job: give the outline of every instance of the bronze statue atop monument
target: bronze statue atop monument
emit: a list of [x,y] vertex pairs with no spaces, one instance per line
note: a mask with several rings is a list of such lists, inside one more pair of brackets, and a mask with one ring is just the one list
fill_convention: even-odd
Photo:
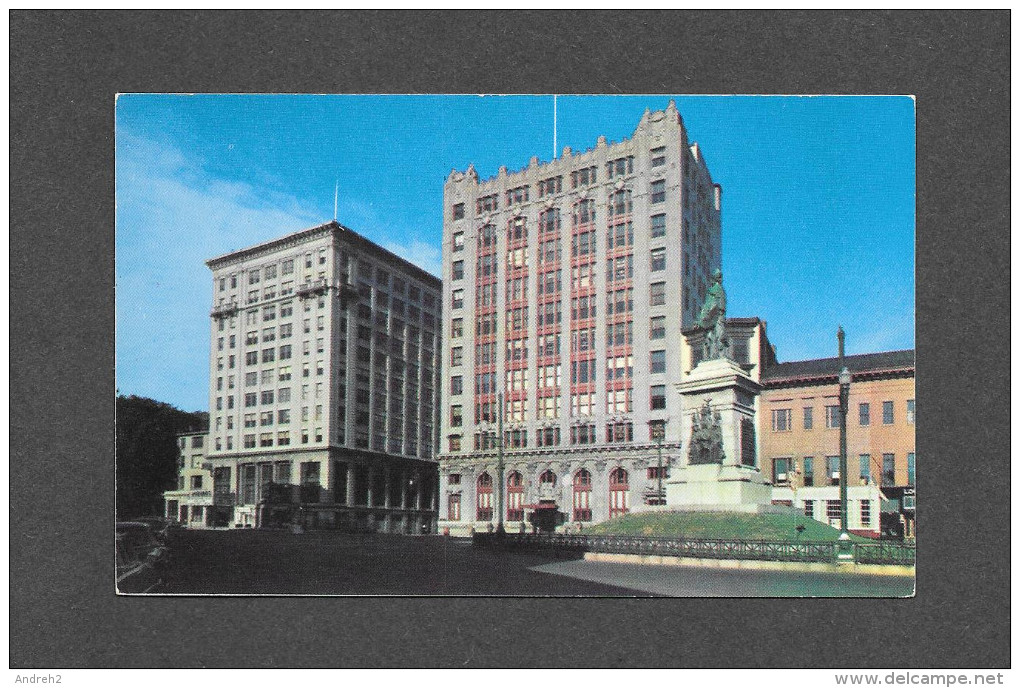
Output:
[[698,327],[704,331],[701,360],[705,361],[723,358],[728,347],[725,331],[726,298],[725,291],[722,285],[722,273],[719,268],[713,271],[711,286],[707,290],[705,301],[699,314]]

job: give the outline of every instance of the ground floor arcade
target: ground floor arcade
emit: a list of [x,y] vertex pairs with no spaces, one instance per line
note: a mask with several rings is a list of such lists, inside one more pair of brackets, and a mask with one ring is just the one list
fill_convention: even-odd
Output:
[[205,463],[212,480],[208,501],[203,505],[201,522],[196,522],[194,507],[190,507],[186,521],[180,518],[183,503],[169,493],[165,494],[168,518],[175,507],[181,523],[193,527],[256,528],[301,526],[305,528],[333,528],[341,530],[407,533],[436,532],[436,463],[369,452],[330,449],[254,455],[212,456]]
[[[626,451],[543,453],[509,452],[504,460],[502,501],[503,517],[507,530],[531,529],[537,518],[554,518],[560,531],[582,531],[586,524],[594,524],[622,514],[657,507],[665,502],[663,481],[668,477],[669,447],[664,447],[661,456],[658,446],[651,445]],[[499,519],[499,461],[495,453],[442,460],[439,473],[439,529],[454,535],[466,535],[473,531],[482,531],[495,527]]]

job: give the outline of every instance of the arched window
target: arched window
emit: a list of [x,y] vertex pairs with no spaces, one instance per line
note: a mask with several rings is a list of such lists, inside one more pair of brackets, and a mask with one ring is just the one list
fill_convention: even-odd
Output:
[[455,494],[450,494],[448,501],[448,520],[455,521],[461,520],[461,494],[457,493]]
[[591,496],[592,482],[590,472],[582,468],[575,475],[573,481],[573,521],[588,522],[592,521],[591,502]]
[[524,516],[523,504],[524,496],[523,476],[518,471],[512,471],[507,478],[507,510],[506,521],[522,521]]
[[556,476],[551,470],[547,470],[542,473],[539,480],[542,485],[548,485],[552,487],[556,486]]
[[615,469],[610,473],[609,482],[609,489],[610,505],[609,514],[610,518],[627,513],[629,510],[629,479],[627,471],[621,467]]
[[493,517],[493,484],[492,477],[487,473],[482,473],[477,480],[476,501],[476,520],[483,521],[491,521]]

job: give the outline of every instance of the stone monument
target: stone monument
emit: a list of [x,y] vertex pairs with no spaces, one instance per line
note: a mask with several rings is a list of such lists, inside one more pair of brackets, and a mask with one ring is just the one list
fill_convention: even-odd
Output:
[[725,327],[726,301],[721,272],[717,268],[695,327],[686,343],[696,363],[677,385],[684,417],[682,443],[684,453],[679,467],[673,470],[666,482],[667,504],[676,509],[760,512],[771,510],[771,486],[767,485],[758,467],[756,425],[757,400],[761,387],[742,366],[729,358]]

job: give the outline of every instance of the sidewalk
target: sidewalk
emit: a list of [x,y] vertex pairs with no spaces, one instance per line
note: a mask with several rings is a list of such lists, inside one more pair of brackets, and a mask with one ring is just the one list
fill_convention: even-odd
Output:
[[532,567],[533,571],[568,577],[573,579],[631,589],[638,593],[675,597],[911,597],[914,593],[914,578],[910,576],[875,575],[864,573],[848,573],[840,571],[793,571],[675,565],[667,566],[601,561],[587,559],[552,563]]

